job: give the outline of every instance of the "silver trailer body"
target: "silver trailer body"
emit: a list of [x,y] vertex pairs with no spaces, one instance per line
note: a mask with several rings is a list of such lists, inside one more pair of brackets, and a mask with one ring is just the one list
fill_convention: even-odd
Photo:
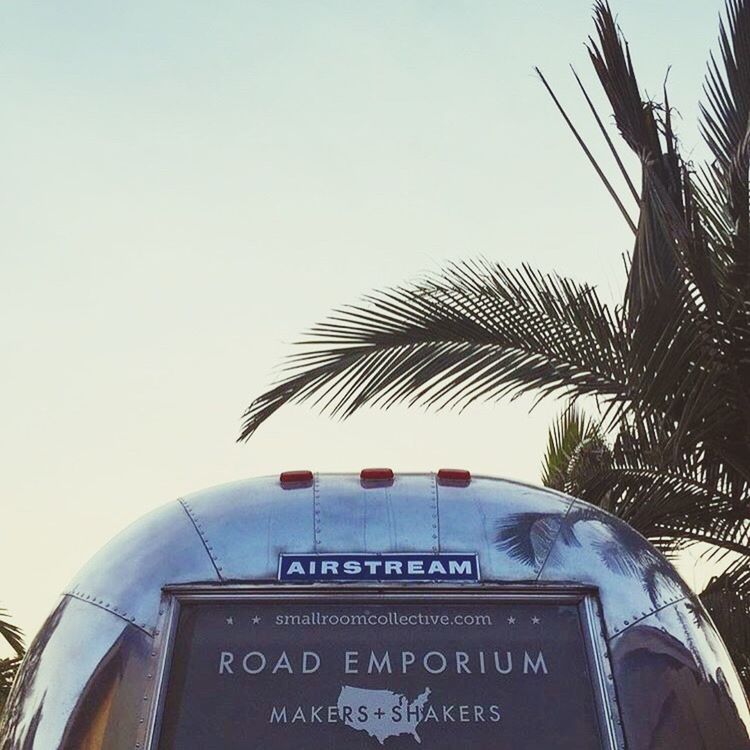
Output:
[[[738,675],[709,617],[674,569],[651,545],[623,522],[579,500],[561,494],[493,478],[472,478],[470,484],[439,483],[434,474],[396,475],[393,481],[363,483],[357,475],[316,475],[312,483],[282,487],[277,477],[247,480],[192,494],[152,512],[115,537],[72,581],[29,650],[7,708],[0,734],[1,750],[150,750],[193,747],[235,749],[236,745],[219,735],[194,745],[180,736],[180,723],[196,720],[188,708],[175,708],[177,718],[164,718],[181,687],[169,688],[182,659],[192,658],[185,613],[191,613],[193,629],[218,610],[229,634],[241,618],[243,627],[252,629],[252,620],[299,621],[299,610],[336,624],[351,616],[436,621],[448,611],[453,624],[467,612],[490,611],[510,634],[518,616],[529,644],[546,618],[575,615],[597,727],[594,748],[721,750],[750,749],[748,707]],[[492,726],[496,712],[489,705],[480,712],[476,672],[472,630],[460,632],[452,625],[442,630],[409,628],[410,650],[400,652],[403,664],[411,664],[423,638],[440,644],[425,652],[416,685],[442,680],[445,689],[473,694],[467,723],[460,706],[419,729],[422,736],[449,737],[446,748],[467,741],[477,747],[506,745],[501,732],[523,712],[528,735],[513,735],[514,747],[539,749],[535,724],[576,722],[579,717],[565,714],[568,696],[545,695],[539,703],[526,699]],[[477,557],[477,580],[386,580],[377,572],[371,579],[291,581],[280,573],[280,555],[299,561],[349,555],[394,556],[393,570],[425,571],[417,557],[448,560],[453,552]],[[312,672],[338,635],[315,620],[307,630],[275,631],[268,644],[308,640],[306,664],[275,664],[251,634],[246,653],[222,650],[217,674],[228,682],[261,672],[265,692],[281,684],[322,691]],[[347,736],[359,747],[413,748],[422,741],[413,724],[406,734],[384,734],[363,725],[369,731]],[[315,726],[315,715],[302,717],[309,748],[344,747]],[[515,656],[520,680],[541,680],[537,649]],[[393,632],[385,627],[350,631],[361,645]],[[291,733],[294,696],[290,696],[289,715],[274,731]],[[345,672],[356,675],[357,656],[348,650]],[[505,672],[495,652],[494,685]],[[360,690],[347,684],[337,696],[340,711],[346,691]],[[544,635],[557,643],[561,630],[553,627]],[[449,649],[451,678],[441,673]],[[546,660],[550,666],[559,654],[550,645]],[[430,690],[424,689],[419,705],[428,706]],[[567,748],[571,743],[548,741],[548,747]],[[310,675],[292,683],[291,671]],[[201,708],[209,725],[210,701]],[[262,746],[246,736],[246,748]],[[374,691],[383,701],[394,692]],[[436,738],[424,747],[443,747]],[[276,747],[294,746],[280,739]]]

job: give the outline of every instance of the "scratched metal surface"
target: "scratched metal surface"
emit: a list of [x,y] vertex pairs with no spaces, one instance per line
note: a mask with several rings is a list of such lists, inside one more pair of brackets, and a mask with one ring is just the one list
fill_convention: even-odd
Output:
[[578,500],[554,492],[493,478],[475,477],[467,487],[437,485],[434,474],[397,475],[392,484],[364,488],[355,474],[318,475],[310,488],[282,489],[275,477],[241,481],[188,495],[147,515],[117,536],[77,574],[31,647],[12,694],[0,732],[0,750],[143,750],[145,718],[150,711],[165,585],[195,583],[220,585],[241,582],[275,582],[279,553],[447,551],[478,552],[483,585],[520,584],[543,587],[554,583],[592,586],[598,592],[627,748],[631,750],[722,750],[749,747],[750,714],[737,674],[708,616],[674,569],[651,545],[621,521]]

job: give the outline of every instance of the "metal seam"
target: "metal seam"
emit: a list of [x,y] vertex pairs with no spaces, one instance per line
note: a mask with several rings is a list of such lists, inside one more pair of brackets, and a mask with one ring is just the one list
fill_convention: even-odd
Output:
[[216,573],[219,580],[224,580],[222,573],[222,567],[219,563],[218,557],[214,554],[213,549],[209,543],[207,538],[201,526],[197,516],[187,502],[183,498],[179,498],[178,501],[185,511],[201,541]]
[[159,709],[162,702],[159,698],[162,690],[167,688],[164,682],[168,669],[169,645],[175,630],[175,601],[172,596],[163,591],[160,600],[159,616],[148,663],[146,695],[143,700],[149,704],[141,717],[135,746],[136,750],[153,748],[156,739],[154,735],[160,713]]
[[560,522],[559,526],[543,560],[538,572],[535,578],[535,582],[539,582],[541,576],[555,546],[561,533],[563,525],[566,521],[572,509],[576,502],[576,498],[571,498],[568,506],[563,517]]
[[666,603],[659,607],[655,608],[650,612],[630,622],[623,628],[615,632],[607,638],[607,642],[610,642],[634,626],[660,612],[690,599],[690,596],[685,595]]
[[102,600],[77,590],[63,592],[63,595],[91,605],[101,609],[124,621],[126,624],[136,628],[143,632],[151,638],[155,637],[156,629],[149,629],[145,623],[139,625],[134,616],[130,615],[126,612],[118,609],[113,608],[110,604],[106,603]]
[[319,525],[321,517],[321,512],[319,498],[319,475],[317,472],[314,476],[313,487],[313,551],[317,554],[320,542],[319,535],[321,530]]
[[[362,544],[366,553],[367,551],[367,536],[368,502],[368,498],[371,494],[380,492],[380,488],[362,492],[362,507],[363,511],[362,526]],[[384,491],[387,492],[387,487]]]
[[440,534],[439,493],[436,474],[431,473],[431,492],[433,504],[433,521],[432,525],[433,533],[433,552],[440,552],[441,547]]

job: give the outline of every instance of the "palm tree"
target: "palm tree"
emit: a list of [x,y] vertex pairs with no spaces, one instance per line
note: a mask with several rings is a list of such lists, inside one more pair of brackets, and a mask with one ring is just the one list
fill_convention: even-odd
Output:
[[0,659],[0,715],[9,694],[14,677],[24,653],[23,635],[20,629],[8,621],[6,610],[0,609],[0,636],[15,652],[15,656]]
[[[661,103],[642,97],[627,46],[605,0],[598,0],[594,12],[596,35],[589,43],[590,58],[613,112],[620,137],[638,158],[641,185],[634,185],[584,86],[578,81],[626,185],[626,198],[620,197],[540,73],[543,82],[635,235],[622,302],[615,308],[604,303],[592,286],[530,268],[510,269],[484,260],[457,262],[419,281],[371,294],[358,304],[340,309],[301,340],[302,351],[290,357],[283,379],[249,404],[239,440],[245,440],[284,403],[311,401],[332,414],[347,417],[365,405],[387,408],[400,402],[444,409],[532,393],[538,398],[563,397],[572,401],[553,430],[545,465],[545,481],[607,508],[630,523],[669,555],[701,542],[706,554],[727,562],[726,571],[710,583],[703,595],[749,684],[750,637],[731,614],[746,610],[750,587],[750,213],[748,178],[750,149],[750,0],[727,0],[726,17],[720,28],[720,55],[709,62],[700,125],[711,159],[698,166],[682,158],[666,88]],[[596,404],[593,416],[583,417],[575,403]],[[635,219],[625,204],[633,200]]]

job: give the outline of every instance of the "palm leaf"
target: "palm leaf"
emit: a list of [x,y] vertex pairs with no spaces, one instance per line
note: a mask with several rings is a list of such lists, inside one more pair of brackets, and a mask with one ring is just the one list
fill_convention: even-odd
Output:
[[590,39],[589,52],[592,63],[612,107],[617,126],[623,138],[640,160],[643,172],[640,215],[626,293],[627,306],[632,315],[638,315],[655,295],[663,293],[674,277],[675,261],[669,237],[653,211],[649,195],[649,186],[656,183],[665,188],[676,202],[681,195],[681,169],[668,106],[664,109],[642,97],[627,43],[620,33],[609,5],[603,0],[597,0],[593,13],[598,39]]
[[0,714],[2,714],[3,708],[9,696],[11,688],[21,662],[21,657],[13,657],[9,658],[4,658],[0,659]]
[[587,417],[573,402],[560,414],[549,430],[547,447],[543,462],[542,481],[544,485],[560,491],[569,491],[569,483],[571,471],[571,464],[587,443],[601,438],[600,430],[597,423]]
[[607,509],[622,518],[665,551],[676,551],[697,542],[704,542],[725,550],[750,554],[750,511],[744,501],[738,501],[733,474],[726,470],[714,473],[707,471],[701,454],[687,454],[675,460],[663,451],[663,445],[669,442],[657,429],[639,423],[621,431],[615,442],[611,464],[590,475],[589,480],[581,489],[580,496],[595,501],[605,494],[610,500]]
[[748,201],[748,168],[750,164],[750,140],[748,127],[750,119],[750,5],[742,0],[726,0],[726,22],[721,22],[720,31],[721,68],[712,54],[704,90],[707,102],[701,105],[702,119],[701,127],[704,138],[714,157],[714,163],[705,175],[720,198],[719,204],[723,207],[731,232],[731,241],[726,244],[735,273],[738,285],[747,289],[750,270],[750,221]]
[[23,655],[24,651],[23,634],[20,628],[12,624],[6,619],[8,613],[4,610],[0,608],[0,635],[19,656]]
[[515,271],[478,261],[450,265],[441,273],[410,285],[369,295],[361,304],[342,309],[313,329],[308,339],[299,343],[308,350],[290,357],[282,380],[248,406],[240,439],[245,440],[284,403],[310,401],[333,414],[346,418],[365,405],[388,407],[397,403],[420,404],[433,408],[465,407],[479,400],[494,400],[536,391],[540,398],[550,394],[585,393],[625,397],[626,375],[622,358],[622,324],[617,313],[609,310],[599,299],[594,289],[558,276],[541,274],[527,267]]
[[743,556],[734,561],[723,573],[712,578],[700,595],[700,599],[711,616],[732,656],[746,689],[750,688],[750,616],[750,557]]

